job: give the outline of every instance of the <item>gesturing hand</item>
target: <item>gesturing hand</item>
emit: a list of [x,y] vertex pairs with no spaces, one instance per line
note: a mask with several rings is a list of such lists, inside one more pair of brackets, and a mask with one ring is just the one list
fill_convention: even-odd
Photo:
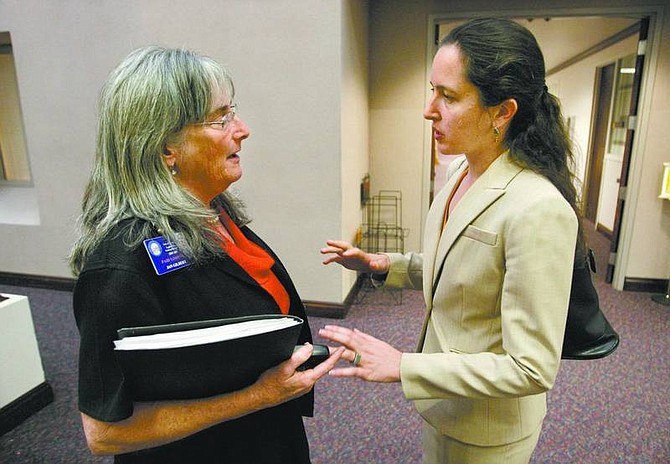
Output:
[[342,358],[350,361],[356,365],[353,366],[333,369],[330,374],[337,377],[357,377],[368,381],[379,382],[398,382],[400,378],[400,365],[402,353],[387,343],[360,331],[356,329],[349,329],[341,326],[327,325],[319,331],[319,335],[327,339],[344,345],[347,349]]
[[387,255],[367,253],[353,246],[349,243],[344,241],[328,240],[325,247],[320,250],[321,254],[331,255],[323,261],[323,264],[337,263],[348,269],[359,271],[381,274],[388,272],[390,265],[390,261]]

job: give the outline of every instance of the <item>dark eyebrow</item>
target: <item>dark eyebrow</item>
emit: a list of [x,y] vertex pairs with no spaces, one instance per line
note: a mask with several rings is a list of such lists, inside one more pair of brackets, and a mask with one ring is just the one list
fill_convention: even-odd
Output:
[[450,93],[456,93],[456,91],[455,90],[443,85],[436,85],[431,82],[430,83],[431,87],[432,87],[436,90],[440,91],[441,92],[446,91]]

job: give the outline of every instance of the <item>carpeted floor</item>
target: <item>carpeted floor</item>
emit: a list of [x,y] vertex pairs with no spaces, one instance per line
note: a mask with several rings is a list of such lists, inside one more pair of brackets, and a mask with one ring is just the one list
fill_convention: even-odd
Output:
[[[655,303],[644,293],[617,292],[602,282],[607,243],[597,234],[590,240],[597,253],[600,267],[597,282],[603,309],[622,337],[621,347],[610,358],[594,361],[563,361],[554,390],[549,393],[549,411],[532,463],[637,463],[670,463],[670,308]],[[409,402],[404,399],[399,385],[369,384],[353,380],[326,378],[317,385],[316,417],[305,420],[315,464],[408,464],[419,463],[421,458],[420,420]],[[76,406],[76,369],[77,335],[71,311],[71,293],[0,285],[0,292],[28,295],[47,379],[54,390],[55,401],[0,438],[0,463],[109,463],[110,458],[94,458],[86,449]],[[421,294],[415,291],[391,292],[378,290],[365,292],[344,321],[309,318],[314,333],[325,324],[334,322],[366,331],[406,351],[413,350],[422,319],[423,301]]]

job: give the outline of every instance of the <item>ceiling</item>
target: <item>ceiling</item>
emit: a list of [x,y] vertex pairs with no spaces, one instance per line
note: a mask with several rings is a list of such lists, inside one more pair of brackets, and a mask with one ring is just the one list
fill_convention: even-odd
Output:
[[[535,36],[543,52],[545,60],[545,66],[548,71],[560,65],[622,31],[627,29],[637,22],[640,18],[608,17],[559,17],[547,20],[543,18],[520,19],[516,18],[515,20],[531,31]],[[452,28],[463,21],[441,22],[439,34],[441,39]]]

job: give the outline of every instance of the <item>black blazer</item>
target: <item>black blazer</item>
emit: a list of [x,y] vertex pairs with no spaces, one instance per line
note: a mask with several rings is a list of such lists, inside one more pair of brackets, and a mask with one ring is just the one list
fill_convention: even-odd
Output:
[[[79,376],[79,407],[81,411],[99,420],[112,422],[122,420],[132,415],[133,400],[124,383],[122,374],[114,356],[113,345],[117,329],[124,327],[171,323],[259,314],[280,313],[279,308],[273,298],[261,287],[232,259],[223,257],[201,265],[193,265],[159,276],[154,270],[147,252],[142,245],[131,250],[124,242],[123,234],[124,226],[120,225],[110,233],[109,238],[89,256],[76,284],[73,297],[74,312],[81,338]],[[223,424],[229,438],[233,435],[236,421],[246,422],[245,427],[263,427],[262,423],[272,423],[273,409],[280,427],[283,416],[311,416],[313,412],[313,392],[288,403]],[[289,294],[290,300],[290,313],[306,320],[305,309],[287,271],[272,250],[247,227],[241,227],[245,236],[268,252],[276,261],[272,269]],[[305,323],[298,343],[312,342],[309,325]]]

